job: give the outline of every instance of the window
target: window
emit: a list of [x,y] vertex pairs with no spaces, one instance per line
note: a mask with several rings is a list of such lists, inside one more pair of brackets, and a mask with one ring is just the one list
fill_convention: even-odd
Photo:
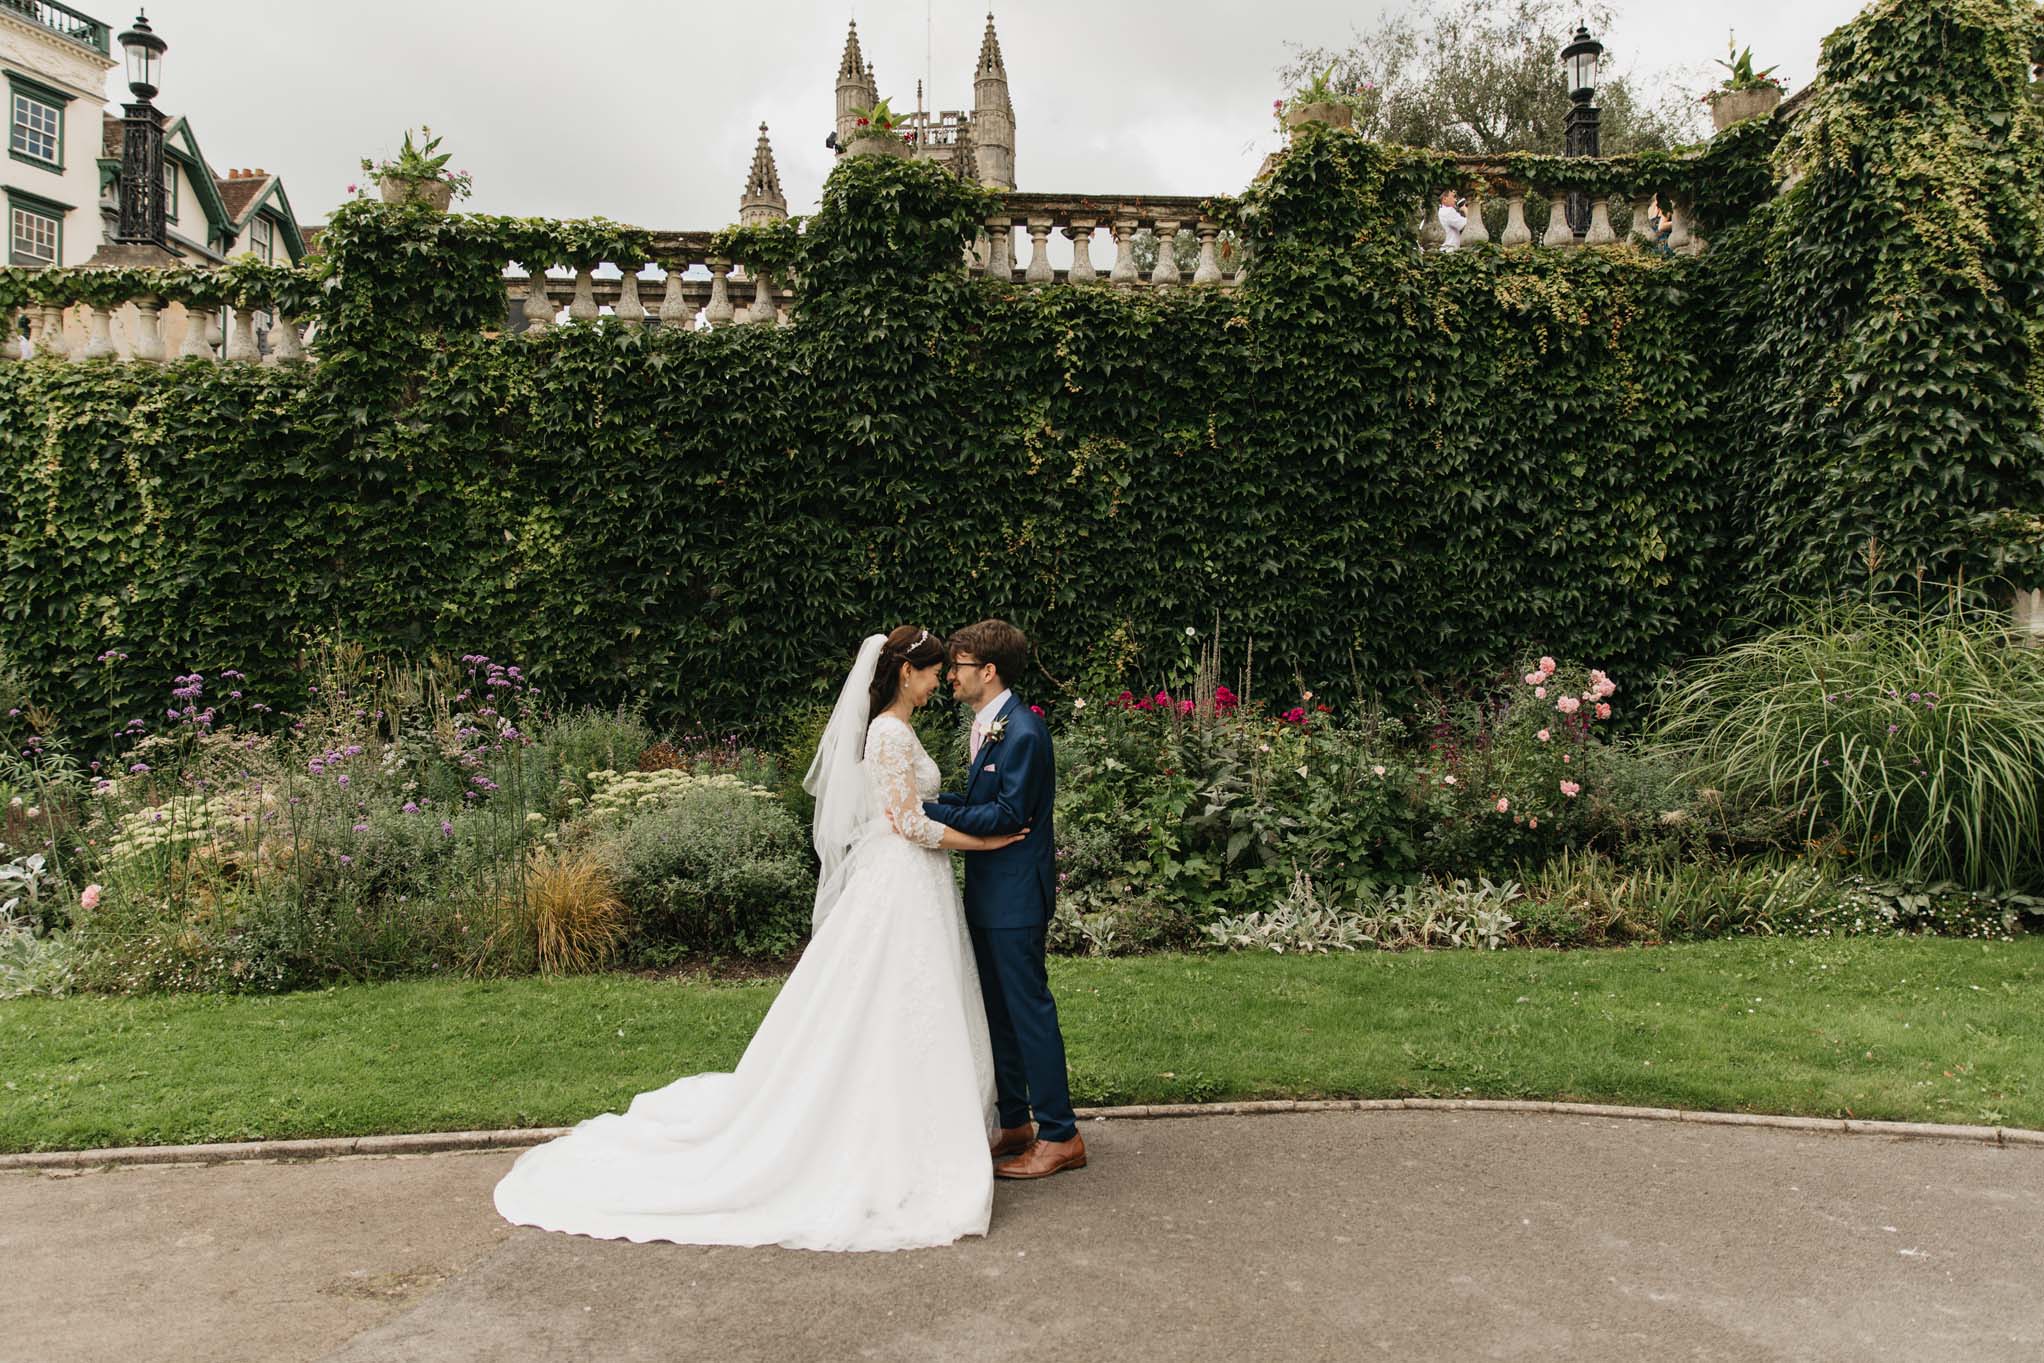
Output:
[[72,96],[12,71],[7,71],[11,116],[10,153],[14,159],[48,169],[63,170],[64,111]]
[[10,196],[11,222],[10,263],[15,265],[48,266],[57,264],[61,255],[61,235],[62,217],[41,207],[27,204]]
[[275,238],[274,225],[270,219],[259,216],[251,226],[251,248],[262,261],[273,263],[275,258]]
[[178,168],[174,161],[166,156],[164,164],[162,189],[165,218],[167,222],[176,222],[178,215]]

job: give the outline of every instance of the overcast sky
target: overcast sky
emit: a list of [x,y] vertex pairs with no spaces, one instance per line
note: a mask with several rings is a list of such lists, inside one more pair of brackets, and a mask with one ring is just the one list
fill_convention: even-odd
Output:
[[[429,122],[478,186],[467,206],[480,211],[564,217],[599,215],[654,228],[715,228],[733,221],[759,122],[767,121],[791,212],[811,211],[832,158],[822,141],[833,126],[835,76],[849,18],[855,18],[882,95],[913,109],[916,80],[930,72],[932,107],[971,108],[972,75],[987,12],[983,0],[751,0],[734,6],[655,0],[342,0],[148,0],[152,26],[169,43],[161,107],[188,116],[215,171],[259,166],[282,175],[301,222],[321,222],[359,176],[360,156],[393,153],[405,127]],[[1022,190],[1196,194],[1238,191],[1278,140],[1267,115],[1292,44],[1336,46],[1400,0],[1173,0],[1165,4],[1102,0],[998,0],[994,7],[1017,117],[1017,179]],[[1701,92],[1731,30],[1800,89],[1813,76],[1822,37],[1857,12],[1862,0],[1616,0],[1617,23],[1602,36],[1622,69]],[[120,31],[133,17],[98,0],[72,1]],[[108,93],[126,95],[116,72]]]

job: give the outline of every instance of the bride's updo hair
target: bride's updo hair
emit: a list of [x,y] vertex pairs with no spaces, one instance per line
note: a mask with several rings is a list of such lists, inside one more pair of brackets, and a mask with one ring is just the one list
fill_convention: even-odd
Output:
[[899,693],[901,665],[905,662],[919,670],[939,665],[948,655],[944,638],[927,630],[912,626],[903,626],[892,630],[883,645],[869,686],[870,716],[878,716],[893,703]]

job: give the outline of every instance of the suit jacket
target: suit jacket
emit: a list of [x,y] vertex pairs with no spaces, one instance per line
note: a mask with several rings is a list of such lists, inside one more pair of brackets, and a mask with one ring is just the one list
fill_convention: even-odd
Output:
[[946,794],[924,806],[927,817],[970,835],[990,836],[1030,829],[1029,837],[994,852],[965,852],[965,908],[968,922],[983,928],[1039,928],[1047,925],[1055,909],[1054,757],[1048,726],[1013,695],[995,718],[1006,725],[1000,741],[985,740],[972,761],[967,786],[963,794]]

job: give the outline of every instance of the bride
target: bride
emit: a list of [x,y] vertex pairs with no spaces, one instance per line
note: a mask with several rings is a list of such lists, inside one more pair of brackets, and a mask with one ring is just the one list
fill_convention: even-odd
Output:
[[988,1229],[992,1197],[993,1074],[988,1029],[962,907],[946,850],[992,850],[1024,836],[976,838],[928,821],[920,806],[938,793],[938,772],[908,722],[937,687],[945,640],[925,630],[905,626],[864,640],[803,785],[816,797],[814,840],[821,864],[811,940],[733,1072],[692,1075],[634,1098],[625,1114],[602,1114],[523,1154],[495,1188],[495,1208],[512,1223],[609,1239],[842,1250],[886,1250],[944,1244]]

